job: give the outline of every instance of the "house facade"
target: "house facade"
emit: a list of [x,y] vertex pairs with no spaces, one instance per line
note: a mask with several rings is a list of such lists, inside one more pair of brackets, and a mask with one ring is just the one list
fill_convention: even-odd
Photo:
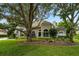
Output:
[[[54,25],[51,23],[47,21],[44,20],[40,21],[39,20],[35,21],[32,25],[33,29],[31,35],[33,37],[38,37],[36,38],[41,37],[41,38],[44,37],[50,37],[49,30],[52,28],[54,28]],[[60,36],[66,36],[66,29],[63,27],[56,27],[57,31],[57,37]],[[23,36],[21,35],[23,34],[19,31],[15,31],[17,37]],[[25,30],[25,28],[24,27],[20,27],[20,29]]]
[[[49,30],[49,29],[53,28],[53,24],[47,21],[43,20],[42,21],[39,20],[35,21],[32,25],[32,26],[34,29],[33,28],[31,36],[34,37],[50,37]],[[21,32],[16,30],[15,33],[17,37],[20,37],[21,36]],[[23,28],[21,29],[26,30],[22,27],[19,28]]]
[[38,25],[39,21],[35,23],[34,22],[33,27],[37,26],[39,27],[37,27],[36,28],[32,30],[32,36],[37,37],[50,37],[49,31],[52,27],[53,29],[53,24],[49,22],[45,21],[41,21],[41,24],[40,22],[39,26]]
[[4,29],[0,29],[0,36],[7,36],[7,31]]

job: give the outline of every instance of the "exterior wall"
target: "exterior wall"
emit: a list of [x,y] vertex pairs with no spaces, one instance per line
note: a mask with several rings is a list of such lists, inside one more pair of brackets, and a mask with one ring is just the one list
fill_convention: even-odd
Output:
[[40,37],[38,35],[40,29],[35,29],[31,31],[35,31],[35,33],[36,37]]
[[1,29],[0,30],[0,35],[7,35],[7,30]]
[[[47,29],[49,31],[50,28],[51,30],[52,26],[48,25],[42,25],[41,29],[42,35],[41,37],[45,37],[43,35],[45,29]],[[49,34],[48,36],[50,36]]]
[[[45,37],[43,35],[45,29],[47,29],[49,31],[50,28],[51,30],[52,26],[48,24],[42,24],[40,29],[34,29],[33,31],[35,31],[36,38],[37,37],[39,37],[38,35],[39,31],[40,30],[41,30],[41,36],[40,37]],[[50,36],[48,33],[48,38]]]
[[15,32],[14,32],[16,35],[16,37],[20,37],[21,34],[20,31],[15,30]]
[[[44,24],[46,25],[41,25],[41,27],[42,28],[31,30],[36,32],[35,33],[36,37],[39,37],[38,33],[39,33],[39,30],[41,30],[40,33],[41,31],[41,36],[40,37],[44,37],[43,34],[45,29],[47,29],[49,31],[50,28],[51,30],[52,26],[50,25]],[[48,33],[48,38],[50,36]]]
[[[44,30],[47,29],[49,31],[50,28],[51,30],[52,26],[49,22],[44,22],[40,24],[40,28],[32,30],[33,31],[35,32],[35,36],[38,37],[39,37],[38,33],[39,33],[39,30],[41,30],[41,36],[40,37],[44,37],[43,34],[44,34]],[[21,34],[18,30],[18,33],[16,29],[15,34],[18,36],[16,37],[20,37],[20,33]],[[23,27],[22,29],[24,29]],[[50,36],[49,34],[48,36]]]
[[0,35],[6,35],[8,34],[4,32],[0,32]]

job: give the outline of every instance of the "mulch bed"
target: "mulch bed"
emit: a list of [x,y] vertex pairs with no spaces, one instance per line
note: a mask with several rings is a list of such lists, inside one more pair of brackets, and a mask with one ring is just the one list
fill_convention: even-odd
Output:
[[78,43],[74,43],[62,41],[53,41],[41,40],[34,40],[30,42],[20,41],[22,42],[17,42],[18,44],[23,45],[38,45],[39,44],[43,45],[47,45],[60,46],[70,46],[79,45]]

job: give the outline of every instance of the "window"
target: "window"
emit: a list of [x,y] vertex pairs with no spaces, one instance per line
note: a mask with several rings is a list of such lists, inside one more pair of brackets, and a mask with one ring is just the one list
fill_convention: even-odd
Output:
[[21,33],[21,36],[24,36],[24,33]]
[[38,34],[39,38],[41,36],[41,32],[39,32]]
[[60,32],[58,33],[62,33],[64,32]]
[[32,37],[33,37],[37,36],[35,35],[35,31],[32,31]]
[[40,38],[41,36],[41,30],[39,30],[38,35]]
[[48,35],[48,30],[46,28],[43,33],[44,38],[45,37],[48,37],[49,33]]

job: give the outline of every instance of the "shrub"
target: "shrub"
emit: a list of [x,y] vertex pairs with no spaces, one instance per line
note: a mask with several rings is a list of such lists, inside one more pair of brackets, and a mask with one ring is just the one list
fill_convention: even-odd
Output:
[[7,35],[0,35],[0,39],[2,37],[7,37]]
[[55,38],[57,35],[57,29],[54,28],[49,30],[50,37],[51,37]]

